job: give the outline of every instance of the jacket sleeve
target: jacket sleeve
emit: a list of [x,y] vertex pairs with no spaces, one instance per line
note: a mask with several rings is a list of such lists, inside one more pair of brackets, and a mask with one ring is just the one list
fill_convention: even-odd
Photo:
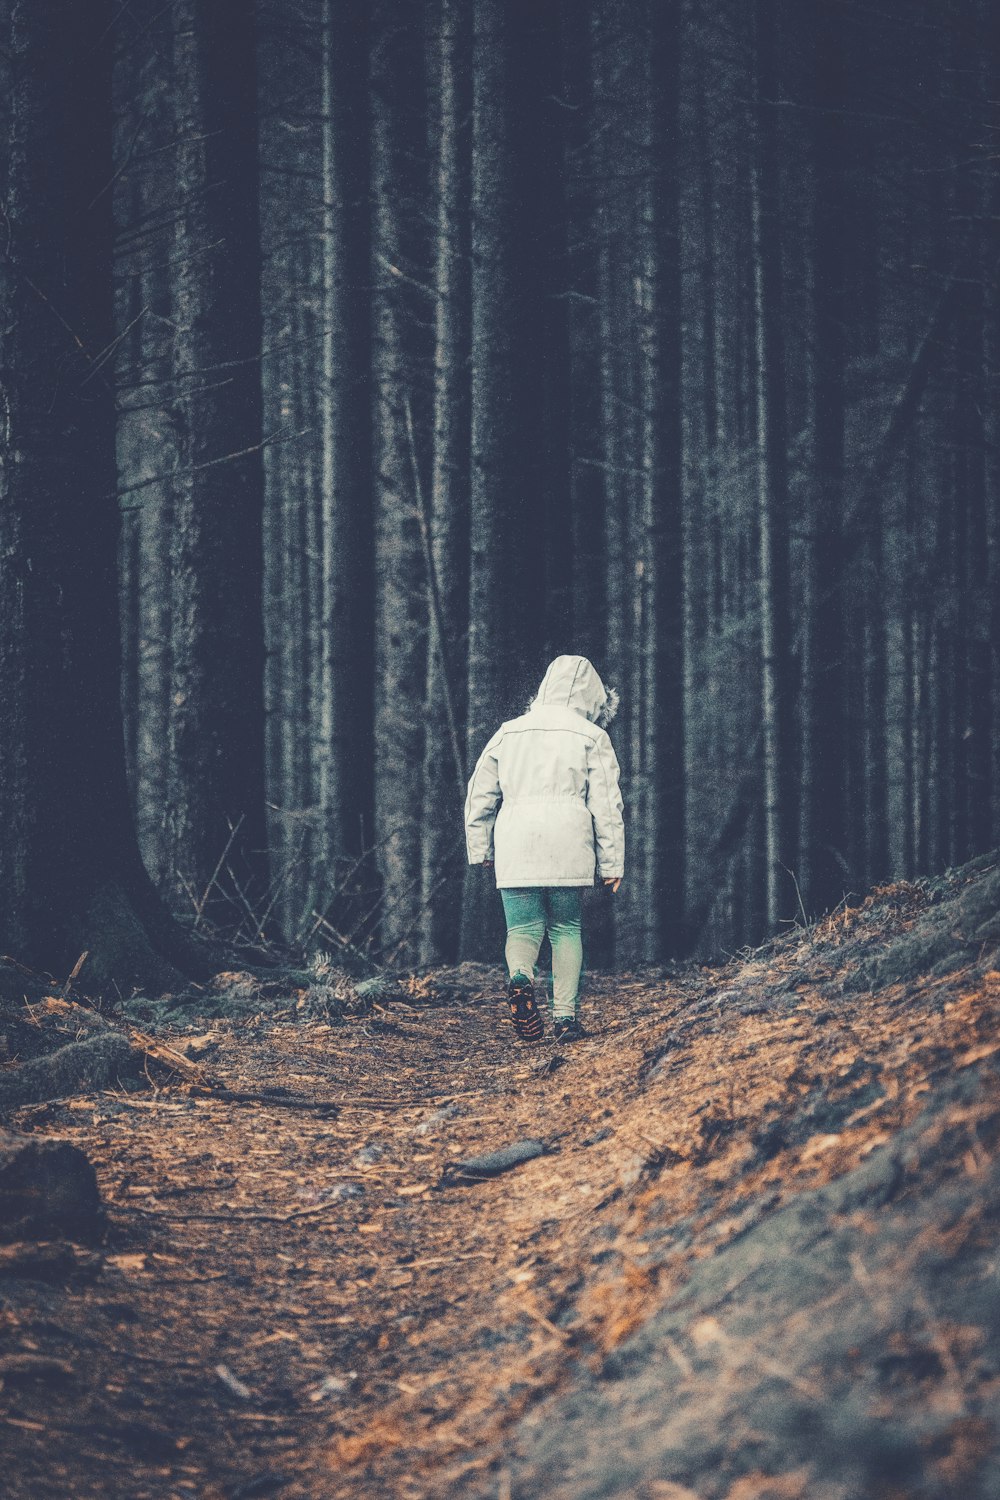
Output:
[[480,756],[469,782],[465,806],[465,826],[468,860],[470,865],[481,864],[494,858],[493,835],[496,813],[502,797],[499,781],[497,752],[502,736],[502,731],[498,731],[487,744]]
[[624,875],[625,836],[622,800],[619,783],[620,769],[613,746],[607,734],[602,732],[591,745],[588,754],[588,775],[587,804],[593,819],[596,843],[598,876],[602,879],[614,879]]

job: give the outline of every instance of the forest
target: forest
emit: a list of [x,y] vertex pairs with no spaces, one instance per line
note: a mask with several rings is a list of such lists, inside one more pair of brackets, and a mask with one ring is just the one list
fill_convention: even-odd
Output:
[[500,907],[485,871],[466,867],[460,810],[470,767],[497,723],[522,711],[555,653],[586,653],[623,700],[611,733],[622,765],[629,855],[621,893],[591,898],[591,960],[601,966],[719,956],[836,907],[848,893],[957,866],[1000,840],[1000,502],[997,478],[997,32],[988,0],[675,0],[132,0],[34,4],[3,5],[2,509],[0,949],[59,972],[87,951],[94,983],[153,984],[173,969],[197,973],[201,930],[308,948],[353,946],[397,969],[499,955]]
[[[995,1500],[1000,1493],[1000,434],[1000,34],[991,0],[0,0],[0,1489],[24,1500]],[[524,966],[508,970],[496,869],[469,864],[462,805],[480,752],[562,656],[576,657],[568,698],[539,708],[576,746],[566,848],[599,845],[579,979],[578,891],[507,890]],[[540,902],[563,965],[525,958]],[[616,890],[620,839],[604,690],[624,800],[625,872]]]

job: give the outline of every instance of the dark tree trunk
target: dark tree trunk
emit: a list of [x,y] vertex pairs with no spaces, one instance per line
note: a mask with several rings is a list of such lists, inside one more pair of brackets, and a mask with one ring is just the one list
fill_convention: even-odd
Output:
[[884,525],[881,509],[872,514],[866,548],[866,616],[865,643],[864,764],[865,774],[864,829],[865,883],[884,881],[891,872],[890,847],[887,724],[888,662],[886,583]]
[[[374,599],[371,446],[371,335],[369,199],[369,6],[361,0],[343,5],[323,0],[323,158],[322,195],[324,330],[322,400],[322,559],[321,696],[318,735],[320,813],[327,881],[334,889],[356,881],[350,872],[373,842],[373,737]],[[345,888],[337,905],[352,924],[357,915],[355,893]]]
[[224,924],[245,919],[244,898],[258,906],[267,885],[264,760],[262,580],[261,331],[255,16],[251,0],[178,0],[173,12],[177,187],[181,202],[174,234],[174,392],[180,464],[173,515],[171,650],[171,733],[174,890],[183,909],[209,912]]
[[469,224],[467,208],[470,164],[471,12],[464,0],[440,0],[438,49],[437,208],[435,271],[435,320],[433,462],[429,508],[427,565],[432,596],[430,643],[427,660],[423,791],[424,811],[421,891],[422,917],[421,959],[425,963],[454,959],[458,951],[463,847],[456,814],[463,798],[466,769],[465,721],[469,511]]
[[[528,329],[521,280],[518,181],[511,102],[524,36],[522,7],[497,0],[476,0],[474,15],[472,215],[472,467],[470,513],[467,763],[471,767],[500,720],[520,711],[544,668],[539,638],[543,549],[524,540],[537,535],[538,514],[527,487],[523,372]],[[499,906],[491,879],[479,868],[467,871],[463,902],[461,952],[467,957],[496,957],[501,929]]]
[[[546,656],[580,649],[576,642],[577,602],[574,596],[574,540],[580,518],[574,514],[570,450],[570,309],[567,209],[564,163],[567,105],[563,68],[560,4],[543,6],[520,0],[511,9],[517,23],[514,82],[519,100],[509,106],[516,166],[514,202],[518,228],[516,297],[523,333],[516,377],[520,385],[520,417],[526,508],[535,518],[522,538],[541,552],[543,570],[544,636]],[[580,15],[573,24],[583,28],[586,20]]]
[[619,691],[622,702],[612,733],[622,767],[629,847],[628,877],[613,905],[616,953],[631,958],[639,951],[634,935],[644,900],[637,876],[636,850],[641,827],[634,816],[633,789],[636,761],[632,753],[632,726],[638,720],[639,704],[631,691],[634,654],[633,613],[637,590],[632,521],[637,509],[637,466],[634,457],[637,440],[636,360],[632,357],[631,320],[633,311],[634,245],[630,215],[615,173],[638,175],[634,154],[621,159],[614,148],[618,120],[614,104],[624,65],[624,48],[616,22],[603,6],[595,6],[591,23],[592,126],[589,158],[593,180],[593,236],[596,242],[596,317],[598,408],[596,457],[601,477],[603,524],[597,541],[604,556],[601,567],[604,623],[604,653],[601,665],[607,681]]
[[[985,681],[981,690],[989,707],[989,815],[984,820],[992,847],[1000,844],[1000,253],[993,230],[1000,219],[1000,176],[995,161],[980,168],[984,174],[984,215],[982,251],[984,331],[980,377],[983,399],[985,522],[988,548],[985,566],[989,602],[983,623],[987,636]],[[1000,48],[989,5],[983,8],[992,46],[985,51],[993,69],[986,69],[986,78],[995,78],[1000,59]]]
[[171,16],[152,0],[130,10],[133,26],[122,28],[115,73],[115,219],[118,230],[115,264],[117,329],[120,341],[116,373],[118,474],[123,516],[122,587],[124,659],[124,705],[129,784],[140,850],[155,884],[165,890],[173,864],[168,825],[170,677],[170,559],[172,508],[171,472],[179,465],[170,408],[172,384],[170,274],[172,262],[170,217],[177,203],[172,174],[151,172],[143,157],[167,162],[174,133],[169,67],[155,61],[171,54]]
[[997,434],[996,295],[998,262],[996,229],[1000,173],[987,141],[998,114],[993,89],[1000,46],[996,38],[995,18],[979,0],[969,0],[966,12],[969,30],[978,39],[979,55],[971,104],[970,136],[975,164],[960,211],[967,207],[972,230],[971,275],[958,318],[967,369],[959,404],[967,506],[966,555],[962,566],[968,580],[966,611],[968,694],[966,723],[961,732],[967,741],[967,840],[970,855],[995,847],[991,834],[998,787],[994,779],[993,744],[1000,739],[1000,721],[992,693],[991,610],[997,607],[990,576],[991,542],[990,508],[997,505]]
[[794,817],[792,698],[790,635],[787,446],[782,289],[781,203],[776,141],[779,88],[770,0],[757,0],[754,17],[755,64],[751,185],[752,242],[754,262],[755,370],[762,686],[766,922],[771,929],[796,909],[791,878]]
[[389,0],[374,7],[372,64],[373,112],[372,150],[374,331],[373,344],[376,585],[375,726],[375,835],[383,895],[380,934],[382,951],[389,962],[413,961],[420,925],[422,779],[429,590],[422,530],[425,526],[421,456],[417,442],[416,393],[424,349],[417,319],[426,309],[413,304],[421,271],[415,207],[421,188],[415,145],[422,132],[422,78],[414,63],[414,37]]
[[265,524],[266,739],[275,912],[279,929],[289,941],[295,941],[309,925],[316,901],[315,872],[319,867],[318,826],[313,769],[315,756],[312,716],[316,707],[315,660],[318,637],[318,547],[315,534],[319,514],[315,434],[319,425],[316,376],[318,338],[311,242],[304,238],[297,246],[276,248],[265,284],[271,289],[273,314],[266,341],[270,351],[263,365],[267,426],[290,431],[292,437],[265,450],[266,499]]
[[62,974],[87,950],[81,981],[95,988],[168,985],[179,977],[163,955],[184,950],[141,865],[128,807],[121,711],[113,392],[97,359],[111,343],[111,147],[110,4],[71,8],[59,14],[26,1],[4,6],[4,44],[11,73],[6,252],[0,264],[4,437],[0,546],[4,572],[0,604],[0,796],[4,833],[0,846],[0,948],[34,965]]
[[[608,685],[621,690],[607,650],[608,557],[606,547],[606,476],[603,463],[600,265],[601,253],[596,215],[597,191],[593,180],[598,166],[592,139],[596,128],[593,67],[594,5],[581,7],[570,0],[561,5],[562,81],[558,96],[562,103],[562,146],[559,169],[564,182],[566,228],[564,301],[568,328],[565,379],[569,387],[569,449],[567,461],[571,542],[571,649],[594,661]],[[587,916],[587,965],[604,968],[613,961],[617,902],[596,901]]]
[[815,108],[811,145],[813,211],[811,227],[812,296],[811,361],[811,507],[805,619],[803,735],[802,885],[810,913],[835,906],[852,881],[847,858],[848,820],[848,626],[846,617],[843,502],[845,397],[844,298],[846,214],[843,111],[845,61],[837,16],[818,0],[811,11]]
[[322,237],[325,342],[322,346],[322,577],[318,739],[319,824],[324,845],[324,875],[339,923],[354,928],[367,906],[359,862],[373,843],[372,727],[375,576],[373,572],[372,457],[370,378],[369,92],[369,6],[356,0],[343,7],[326,0],[322,8]]
[[641,227],[642,347],[643,590],[645,603],[641,638],[644,796],[642,810],[647,846],[646,873],[650,921],[645,957],[654,960],[678,955],[685,945],[686,835],[684,680],[684,541],[681,415],[681,280],[678,170],[680,25],[677,7],[662,8],[651,0],[648,12],[649,40],[645,141],[648,152]]
[[[567,382],[571,373],[569,424],[569,465],[572,548],[572,649],[591,658],[603,671],[606,636],[606,578],[604,536],[605,488],[601,439],[601,323],[599,291],[600,248],[595,223],[595,189],[589,184],[567,195],[568,246],[566,252],[567,285],[562,289],[563,302],[568,300]],[[579,7],[565,0],[562,8],[563,84],[560,93],[567,122],[564,128],[561,174],[569,182],[582,163],[593,173],[597,165],[591,143],[595,122],[591,60],[593,25],[589,6],[581,16]]]

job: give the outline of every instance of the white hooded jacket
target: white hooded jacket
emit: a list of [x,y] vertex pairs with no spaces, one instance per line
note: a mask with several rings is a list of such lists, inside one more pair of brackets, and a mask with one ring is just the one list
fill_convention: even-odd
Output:
[[584,656],[564,655],[552,661],[526,714],[503,723],[484,748],[468,785],[465,820],[469,864],[479,864],[494,859],[497,887],[584,886],[592,885],[596,868],[601,879],[622,877],[624,870],[624,826],[618,762],[609,737],[597,720],[611,718],[618,699],[609,693],[592,665]]

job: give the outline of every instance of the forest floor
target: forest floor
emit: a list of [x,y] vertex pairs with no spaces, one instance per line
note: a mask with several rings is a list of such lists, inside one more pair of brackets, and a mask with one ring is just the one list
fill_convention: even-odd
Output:
[[[1000,977],[995,957],[957,931],[951,964],[940,962],[940,938],[970,891],[997,877],[989,867],[932,887],[897,886],[723,967],[589,975],[582,1011],[591,1038],[570,1047],[515,1042],[494,967],[465,965],[410,984],[410,999],[334,1025],[300,1018],[293,1002],[243,1019],[191,1019],[212,1078],[234,1092],[288,1091],[270,1101],[225,1099],[154,1070],[142,1091],[115,1089],[20,1108],[14,1129],[76,1142],[95,1164],[110,1229],[102,1245],[61,1275],[0,1274],[0,1487],[11,1500],[194,1497],[204,1500],[472,1497],[634,1497],[638,1500],[870,1500],[917,1496],[975,1500],[1000,1494],[1000,1277],[998,1273]],[[463,1183],[456,1162],[527,1138],[543,1142],[545,1153],[490,1181]]]

